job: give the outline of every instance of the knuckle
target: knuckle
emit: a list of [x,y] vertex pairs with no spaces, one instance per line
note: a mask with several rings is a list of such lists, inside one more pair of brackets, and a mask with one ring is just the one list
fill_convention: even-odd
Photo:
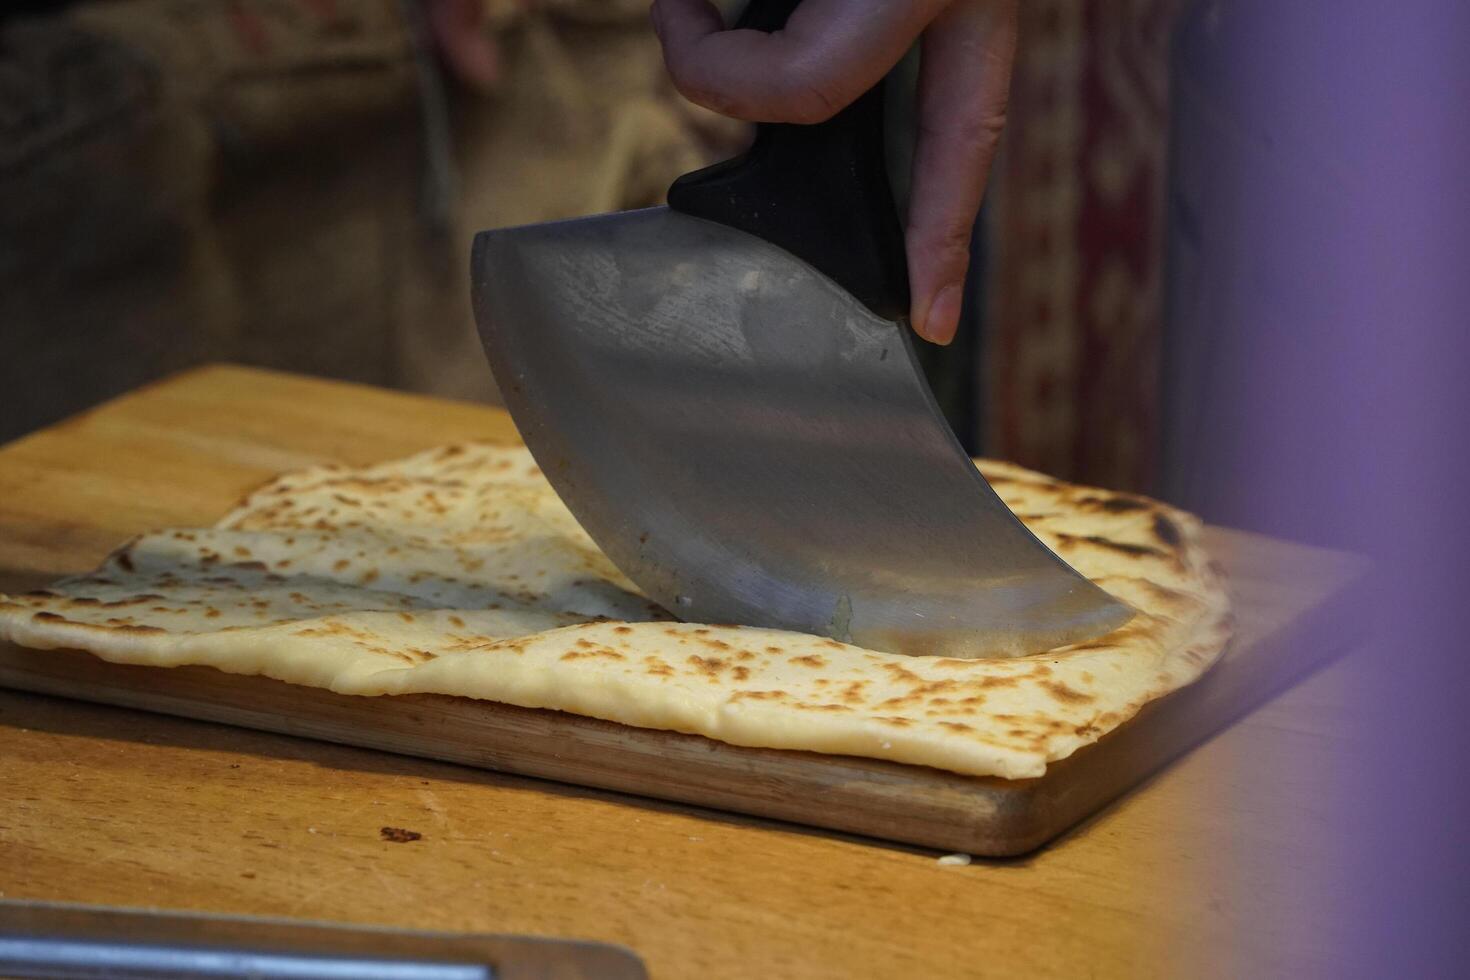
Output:
[[915,229],[910,238],[910,249],[937,265],[948,267],[962,267],[968,265],[972,232],[970,223],[947,221],[931,227]]
[[964,117],[948,121],[942,125],[929,122],[920,125],[920,138],[953,144],[964,152],[978,154],[987,152],[997,144],[1005,128],[1007,116],[1006,108],[1002,106],[992,111],[970,117]]

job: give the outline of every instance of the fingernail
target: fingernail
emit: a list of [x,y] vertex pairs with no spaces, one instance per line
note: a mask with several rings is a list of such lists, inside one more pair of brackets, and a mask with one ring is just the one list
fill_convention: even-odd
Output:
[[959,283],[951,283],[940,290],[930,305],[927,314],[921,327],[922,336],[935,344],[946,345],[953,340],[958,328],[962,302],[962,290]]

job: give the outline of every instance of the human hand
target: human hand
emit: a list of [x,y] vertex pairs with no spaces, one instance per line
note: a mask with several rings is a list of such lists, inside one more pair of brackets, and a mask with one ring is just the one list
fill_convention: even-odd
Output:
[[816,123],[831,117],[874,85],[921,39],[921,63],[917,96],[916,143],[906,234],[913,328],[922,337],[942,345],[952,341],[958,326],[972,229],[1004,120],[1016,38],[1017,0],[803,0],[780,32],[727,30],[719,12],[708,0],[654,0],[651,16],[676,88],[691,101],[729,116],[755,122]]

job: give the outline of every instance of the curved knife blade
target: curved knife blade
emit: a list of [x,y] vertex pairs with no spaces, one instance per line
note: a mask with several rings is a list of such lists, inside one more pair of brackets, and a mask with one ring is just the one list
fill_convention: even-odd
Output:
[[1073,571],[1023,526],[973,467],[939,412],[913,355],[906,325],[877,318],[833,282],[780,248],[751,235],[659,207],[483,233],[476,238],[472,269],[474,306],[483,344],[510,411],[539,465],[577,519],[606,553],[647,595],[683,620],[789,628],[891,652],[962,657],[1019,655],[1099,636],[1127,622],[1133,612]]

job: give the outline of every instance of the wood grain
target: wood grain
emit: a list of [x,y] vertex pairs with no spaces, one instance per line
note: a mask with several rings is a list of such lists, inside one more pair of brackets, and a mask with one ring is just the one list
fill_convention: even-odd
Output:
[[[1138,974],[1185,962],[1196,975],[1317,971],[1330,961],[1326,912],[1287,934],[1282,911],[1320,881],[1302,869],[1332,863],[1330,847],[1298,830],[1330,818],[1330,759],[1345,720],[1339,670],[1282,697],[1055,845],[1025,860],[942,868],[926,853],[742,818],[367,751],[28,695],[0,694],[0,892],[4,895],[335,919],[426,928],[535,932],[619,941],[643,952],[656,976]],[[183,377],[0,451],[0,577],[29,583],[91,566],[121,538],[157,524],[210,520],[250,486],[284,467],[331,458],[360,463],[459,438],[513,438],[504,416],[491,410],[235,369],[212,369]],[[1253,629],[1277,634],[1312,597],[1284,556],[1320,554],[1243,539],[1235,560],[1251,565]],[[393,845],[377,836],[385,824],[424,831],[423,841]],[[1289,867],[1294,885],[1281,896],[1261,883]],[[1287,769],[1298,779],[1291,786],[1261,777]],[[1289,678],[1268,671],[1268,687]]]

